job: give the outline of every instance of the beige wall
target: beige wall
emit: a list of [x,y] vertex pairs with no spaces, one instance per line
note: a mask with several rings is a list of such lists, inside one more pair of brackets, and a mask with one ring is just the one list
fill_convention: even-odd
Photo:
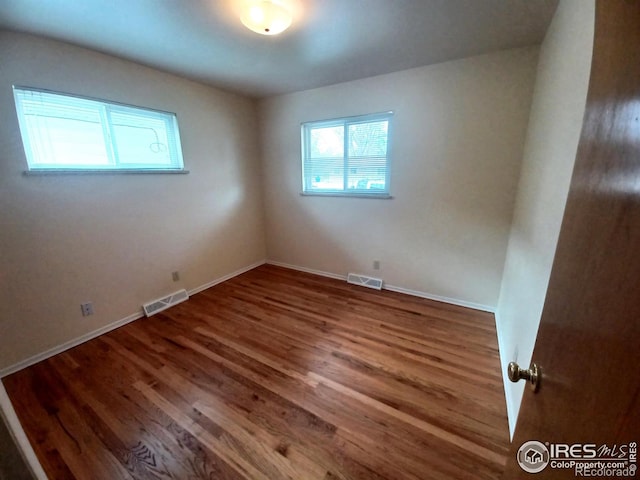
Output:
[[[96,52],[31,36],[0,31],[0,369],[13,364],[139,311],[142,303],[180,288],[193,289],[265,258],[260,166],[255,132],[257,125],[253,101]],[[18,127],[11,88],[12,84],[45,88],[175,112],[178,117],[185,163],[190,175],[86,175],[22,176],[26,163]],[[92,300],[96,315],[82,318],[79,304]],[[179,269],[182,279],[176,283],[171,281],[171,272]]]
[[[270,260],[341,275],[353,272],[381,276],[387,284],[480,305],[495,307],[499,291],[535,76],[538,48],[528,48],[500,52],[267,99],[259,104],[267,220],[267,252]],[[378,112],[394,110],[394,134],[391,152],[391,200],[301,196],[300,122]],[[381,262],[380,272],[372,269],[373,259]]]
[[[516,360],[524,369],[530,364],[567,196],[583,119],[591,62],[595,13],[594,0],[562,0],[542,45],[521,176],[498,306],[496,315],[503,370],[509,361]],[[504,376],[511,433],[514,428],[525,383],[512,384]]]

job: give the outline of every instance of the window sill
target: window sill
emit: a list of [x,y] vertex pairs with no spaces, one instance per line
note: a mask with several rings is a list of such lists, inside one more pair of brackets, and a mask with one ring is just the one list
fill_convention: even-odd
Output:
[[67,175],[86,175],[137,174],[186,174],[190,173],[189,170],[161,169],[121,169],[107,170],[73,169],[35,169],[22,172],[24,176]]
[[378,199],[387,200],[395,198],[388,194],[370,194],[348,193],[331,193],[301,192],[299,196],[325,197],[332,197],[355,198]]

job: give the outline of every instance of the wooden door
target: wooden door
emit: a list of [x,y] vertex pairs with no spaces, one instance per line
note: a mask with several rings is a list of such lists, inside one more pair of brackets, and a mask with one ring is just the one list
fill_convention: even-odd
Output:
[[[547,459],[538,457],[535,450],[523,449],[521,455],[530,455],[528,465],[541,466],[553,456],[582,464],[587,459],[617,457],[635,472],[633,441],[640,444],[640,0],[597,0],[595,34],[591,77],[584,122],[568,199],[533,358],[542,370],[542,383],[537,394],[526,388],[504,479],[529,478],[576,478],[575,468],[553,469],[551,463],[534,475],[523,470],[515,457],[526,441],[540,441],[547,449]],[[596,478],[622,478],[623,471],[601,470],[588,471]],[[604,443],[611,451],[599,450]]]

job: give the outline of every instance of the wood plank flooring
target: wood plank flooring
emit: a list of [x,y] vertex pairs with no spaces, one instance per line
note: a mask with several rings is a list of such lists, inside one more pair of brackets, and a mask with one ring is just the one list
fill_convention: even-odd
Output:
[[3,381],[26,432],[50,479],[294,479],[298,480],[331,479],[496,479],[502,474],[508,447],[508,430],[493,315],[386,291],[379,292],[300,272],[265,265],[192,297],[189,301],[150,318],[137,321],[7,377]]

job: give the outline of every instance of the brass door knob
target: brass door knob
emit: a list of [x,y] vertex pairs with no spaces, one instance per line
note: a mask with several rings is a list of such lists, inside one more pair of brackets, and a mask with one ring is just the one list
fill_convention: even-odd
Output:
[[516,362],[510,362],[508,366],[508,376],[511,381],[515,383],[522,379],[527,380],[530,384],[534,392],[538,391],[541,378],[541,374],[540,369],[537,364],[531,363],[529,370],[522,370]]

